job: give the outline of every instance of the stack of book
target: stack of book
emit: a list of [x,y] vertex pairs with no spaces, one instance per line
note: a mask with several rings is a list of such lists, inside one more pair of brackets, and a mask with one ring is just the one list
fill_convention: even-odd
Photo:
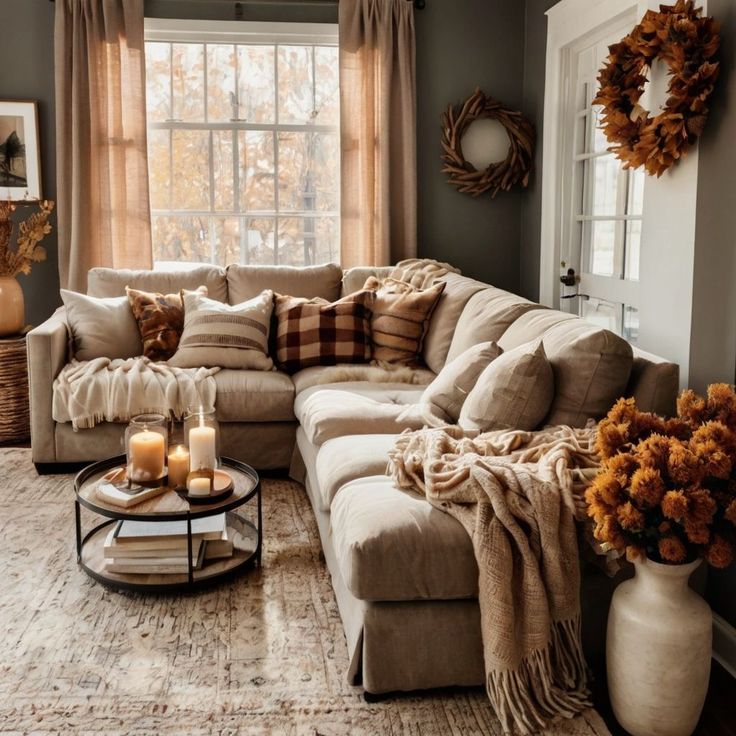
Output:
[[[143,521],[123,520],[114,525],[106,539],[104,547],[106,570],[110,572],[142,574],[180,574],[188,572],[188,545],[186,521]],[[225,513],[215,516],[192,520],[192,559],[194,569],[201,569],[207,561],[229,557],[233,555],[233,543],[228,537]]]

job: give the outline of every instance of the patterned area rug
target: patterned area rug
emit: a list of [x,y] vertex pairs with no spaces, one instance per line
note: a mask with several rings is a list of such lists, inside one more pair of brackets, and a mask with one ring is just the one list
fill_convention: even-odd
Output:
[[[315,735],[448,736],[501,735],[501,730],[482,689],[404,696],[373,704],[365,703],[360,689],[346,684],[347,648],[311,510],[302,486],[284,479],[264,481],[264,557],[262,569],[248,572],[235,581],[197,594],[163,596],[113,592],[90,580],[75,564],[72,476],[37,477],[27,449],[0,449],[0,563],[4,578],[0,598],[0,733],[206,734]],[[552,736],[610,736],[600,716],[592,709],[571,722],[561,722],[548,732]]]

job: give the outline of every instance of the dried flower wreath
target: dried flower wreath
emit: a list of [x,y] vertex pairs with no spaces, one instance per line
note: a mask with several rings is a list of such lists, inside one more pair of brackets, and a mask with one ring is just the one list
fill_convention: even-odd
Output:
[[594,536],[608,549],[625,552],[630,559],[643,555],[654,561],[677,564],[703,557],[714,567],[725,568],[733,561],[736,542],[736,394],[729,384],[711,384],[706,399],[687,389],[678,399],[676,418],[666,420],[654,414],[637,411],[634,399],[620,399],[598,426],[597,449],[602,461],[601,470],[585,493],[589,516],[595,521]]
[[[702,17],[702,8],[695,9],[693,0],[678,0],[674,6],[660,5],[660,11],[648,10],[640,23],[618,43],[609,46],[610,54],[598,77],[599,89],[593,104],[603,105],[602,129],[608,141],[613,144],[609,149],[629,168],[645,167],[648,174],[659,176],[684,155],[703,131],[708,111],[707,101],[713,90],[719,71],[719,63],[713,60],[720,46],[719,25],[712,17]],[[647,78],[646,74],[655,59],[662,59],[669,67],[668,99],[661,112],[653,117],[639,103]]]
[[[448,182],[462,192],[477,196],[492,189],[491,197],[495,197],[499,190],[507,191],[517,183],[527,187],[532,164],[534,141],[534,126],[519,112],[506,108],[498,101],[484,94],[480,89],[476,88],[475,92],[457,109],[450,105],[442,115],[442,173],[448,174]],[[464,159],[461,143],[464,133],[474,121],[481,118],[496,119],[506,130],[510,144],[506,158],[502,161],[492,163],[481,172]]]
[[7,276],[14,277],[21,274],[31,274],[32,263],[46,260],[46,249],[38,243],[51,232],[51,225],[48,221],[55,202],[44,200],[38,203],[40,211],[32,214],[25,220],[20,223],[18,228],[19,232],[15,249],[11,249],[10,243],[14,228],[14,224],[11,217],[16,208],[16,203],[9,201],[0,201],[0,276]]

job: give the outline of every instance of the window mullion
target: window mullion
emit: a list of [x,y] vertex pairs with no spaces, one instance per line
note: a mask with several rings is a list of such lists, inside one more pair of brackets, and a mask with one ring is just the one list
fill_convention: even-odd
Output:
[[273,132],[274,168],[274,208],[276,215],[274,219],[274,240],[273,244],[274,254],[274,264],[279,265],[279,215],[280,211],[279,188],[279,168],[280,164],[279,157],[279,137],[278,133],[280,117],[279,102],[279,84],[278,65],[279,47],[277,43],[274,47],[274,104],[276,128]]

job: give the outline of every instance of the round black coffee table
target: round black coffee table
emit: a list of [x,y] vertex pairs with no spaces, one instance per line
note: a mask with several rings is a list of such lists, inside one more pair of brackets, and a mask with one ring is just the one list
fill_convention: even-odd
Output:
[[[128,508],[114,506],[98,496],[95,489],[102,476],[110,470],[125,465],[124,455],[93,463],[84,469],[75,477],[75,507],[77,562],[90,577],[112,588],[153,592],[184,591],[215,583],[234,576],[254,565],[260,565],[262,544],[262,508],[260,479],[256,471],[247,464],[228,458],[221,458],[220,466],[232,476],[234,484],[233,493],[222,501],[210,504],[191,505],[172,490]],[[105,552],[105,543],[112,530],[121,522],[128,520],[138,522],[183,522],[182,528],[187,540],[187,572],[168,574],[159,572],[143,573],[126,573],[109,570]],[[225,513],[228,540],[233,542],[233,556],[207,561],[198,570],[192,554],[192,521]],[[82,530],[81,506],[106,519],[84,534]]]

